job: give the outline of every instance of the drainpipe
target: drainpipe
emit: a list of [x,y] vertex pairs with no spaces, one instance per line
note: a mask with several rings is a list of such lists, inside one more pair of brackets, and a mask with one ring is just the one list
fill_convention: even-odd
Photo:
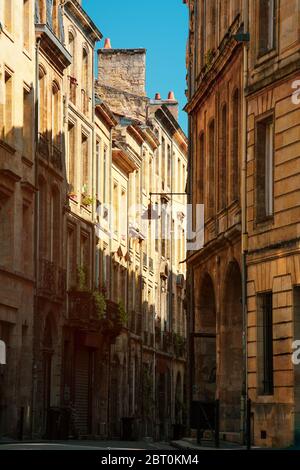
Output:
[[[38,182],[38,151],[39,129],[39,105],[38,107],[39,99],[39,60],[40,42],[40,38],[37,37],[35,55],[35,107],[34,111],[35,115],[35,147],[34,145],[35,153],[35,185],[37,188]],[[37,314],[38,307],[37,302],[37,293],[38,271],[38,248],[39,244],[38,215],[38,204],[39,200],[37,191],[35,196],[34,221],[34,287],[33,328],[35,323],[35,318]],[[33,349],[32,388],[32,403],[31,426],[31,435],[34,436],[35,427],[36,399],[37,375],[36,377],[37,371],[34,355],[34,351]]]
[[[243,75],[242,98],[242,152],[241,197],[242,236],[242,297],[243,319],[243,362],[244,366],[243,375],[243,387],[242,394],[244,402],[243,405],[243,437],[246,438],[246,428],[247,418],[246,407],[248,396],[248,376],[247,353],[247,258],[248,244],[247,221],[247,108],[246,91],[248,83],[248,61],[249,51],[248,42],[244,42],[243,49]],[[243,0],[244,24],[244,32],[245,34],[249,32],[249,0]]]

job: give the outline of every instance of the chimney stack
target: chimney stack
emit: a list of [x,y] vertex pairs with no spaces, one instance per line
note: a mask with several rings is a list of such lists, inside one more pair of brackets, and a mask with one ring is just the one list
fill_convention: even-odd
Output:
[[105,41],[104,45],[104,49],[111,49],[112,47],[111,48],[111,43],[110,38],[106,38]]

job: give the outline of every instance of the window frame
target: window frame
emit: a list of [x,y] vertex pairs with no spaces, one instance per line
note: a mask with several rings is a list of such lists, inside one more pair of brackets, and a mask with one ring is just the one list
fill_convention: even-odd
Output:
[[[275,110],[271,110],[255,118],[255,221],[257,226],[262,223],[271,222],[274,220],[275,210],[274,183],[275,184],[274,178],[275,172]],[[262,214],[262,208],[259,207],[259,199],[258,195],[259,191],[258,174],[261,174],[259,167],[259,151],[260,153],[259,145],[261,145],[261,140],[259,136],[259,128],[264,122],[268,125],[271,121],[273,126],[272,153],[272,185],[268,186],[270,187],[272,192],[272,212],[267,213],[266,196],[267,187],[266,186],[266,169],[265,167],[264,188],[264,214]],[[264,166],[266,163],[266,150],[265,148],[264,159]]]
[[[257,382],[258,396],[274,396],[274,350],[273,346],[274,340],[273,325],[274,327],[273,316],[273,292],[271,291],[262,292],[257,294],[257,374]],[[269,302],[270,311],[267,311]],[[267,337],[269,333],[271,337]]]

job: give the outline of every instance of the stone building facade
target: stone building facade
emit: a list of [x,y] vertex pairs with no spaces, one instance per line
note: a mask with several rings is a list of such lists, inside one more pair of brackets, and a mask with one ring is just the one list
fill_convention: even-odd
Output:
[[224,2],[190,1],[186,1],[190,11],[190,34],[187,61],[188,69],[190,132],[189,188],[193,205],[205,203],[205,226],[204,247],[197,252],[188,252],[188,273],[190,302],[189,329],[193,337],[190,359],[190,399],[208,410],[217,398],[220,402],[220,430],[224,438],[241,441],[245,438],[246,398],[251,399],[252,440],[256,445],[280,447],[293,444],[298,439],[298,370],[292,361],[293,341],[297,340],[298,276],[298,213],[297,200],[299,124],[297,101],[294,96],[299,75],[299,1],[283,2],[246,1]]
[[[177,100],[149,100],[145,93],[145,50],[140,49],[128,50],[112,49],[107,40],[106,47],[98,52],[98,78],[96,82],[97,95],[107,104],[118,120],[118,125],[113,129],[112,142],[112,208],[116,210],[111,248],[112,258],[111,288],[110,293],[112,301],[125,304],[128,319],[127,326],[111,349],[112,365],[111,378],[116,381],[111,386],[111,433],[116,436],[121,432],[122,417],[134,417],[134,433],[141,435],[149,435],[156,438],[172,436],[174,424],[183,424],[183,410],[185,375],[185,338],[186,333],[183,303],[185,295],[184,265],[178,264],[185,259],[185,232],[181,223],[180,241],[155,239],[155,234],[162,234],[162,221],[152,219],[152,212],[160,211],[166,201],[170,207],[177,207],[172,199],[172,192],[183,192],[177,205],[181,203],[181,212],[185,214],[186,139],[172,113],[178,106]],[[127,72],[118,76],[113,72],[117,69]],[[130,387],[126,393],[126,382]]]
[[35,67],[35,38],[33,14],[34,6],[32,1],[24,3],[18,0],[1,2],[0,9],[0,147],[0,326],[0,337],[6,346],[6,364],[0,367],[0,434],[18,435],[21,421],[24,435],[29,435],[31,430],[32,397],[33,321],[35,283],[34,248],[34,214],[36,189],[35,184],[34,131]]
[[[105,438],[119,437],[130,432],[133,437],[151,436],[157,439],[173,435],[173,425],[183,426],[185,418],[184,399],[185,394],[186,332],[184,304],[185,292],[185,196],[187,139],[177,123],[178,104],[172,93],[167,100],[147,98],[145,90],[145,50],[116,50],[105,48],[100,50],[98,76],[95,83],[94,58],[95,43],[103,37],[78,0],[57,1],[52,0],[5,1],[1,3],[0,54],[0,254],[0,341],[4,342],[7,350],[7,364],[0,366],[0,435],[58,438],[90,436]],[[170,209],[167,224],[161,208],[165,205]],[[173,239],[169,240],[166,232],[172,229]],[[173,191],[184,195],[172,196]],[[177,225],[179,236],[174,238]]]

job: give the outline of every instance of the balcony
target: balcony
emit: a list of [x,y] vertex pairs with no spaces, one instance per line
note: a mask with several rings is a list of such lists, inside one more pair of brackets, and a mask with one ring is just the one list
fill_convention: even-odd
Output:
[[51,159],[50,159],[52,164],[57,170],[62,171],[62,151],[57,146],[53,145],[51,147]]
[[48,163],[50,162],[55,169],[59,171],[62,171],[63,167],[63,159],[62,150],[55,145],[54,144],[50,144],[49,140],[41,133],[39,133],[38,148],[38,152],[40,157]]
[[167,353],[171,353],[172,351],[172,347],[173,343],[172,338],[172,333],[167,331],[165,331],[163,332],[162,345],[162,350]]
[[50,156],[49,147],[49,143],[48,139],[45,138],[43,134],[39,133],[38,146],[38,151],[39,155],[47,161],[49,160],[49,154]]
[[110,338],[111,340],[115,338],[121,333],[123,326],[120,316],[120,312],[119,305],[113,301],[107,300],[106,303],[106,310],[105,317],[103,318],[101,327],[102,331],[105,336]]
[[41,259],[39,269],[39,278],[38,287],[39,295],[53,299],[63,299],[66,293],[66,271],[55,264],[55,263],[45,259]]
[[100,320],[95,304],[94,297],[92,292],[77,291],[75,290],[69,292],[69,319],[73,324],[82,325],[87,325],[92,322],[96,322]]
[[106,299],[106,305],[105,312],[101,313],[97,304],[95,293],[90,291],[69,291],[69,323],[74,327],[81,329],[92,329],[101,332],[104,337],[104,339],[112,341],[121,333],[123,325],[120,316],[119,305],[116,303]]
[[186,355],[187,350],[186,345],[186,339],[183,337],[177,334],[174,334],[173,337],[174,353],[177,358],[184,358]]

